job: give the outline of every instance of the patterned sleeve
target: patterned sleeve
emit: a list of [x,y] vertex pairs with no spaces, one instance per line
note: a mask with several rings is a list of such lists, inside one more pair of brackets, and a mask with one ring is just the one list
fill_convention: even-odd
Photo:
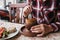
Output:
[[[59,28],[60,22],[54,22],[53,18],[54,19],[55,18],[54,13],[49,13],[51,12],[48,13],[44,15],[44,19],[45,23],[50,24],[51,24],[52,28],[53,26],[54,32],[55,32],[59,30]],[[53,15],[51,17],[48,15]]]
[[59,31],[60,29],[60,12],[58,10],[57,15],[57,20],[58,18],[57,22],[53,23],[50,24],[54,27],[55,32],[56,31]]
[[55,22],[57,23],[51,23],[51,25],[54,29],[54,32],[59,31],[60,27],[60,22]]

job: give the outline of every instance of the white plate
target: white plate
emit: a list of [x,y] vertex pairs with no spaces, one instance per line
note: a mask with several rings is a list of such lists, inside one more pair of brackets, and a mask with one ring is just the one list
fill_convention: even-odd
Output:
[[19,31],[16,27],[17,31],[8,35],[9,36],[3,39],[8,39],[13,37],[16,36],[19,32]]
[[[13,33],[8,34],[8,37],[7,37],[3,39],[8,39],[13,37],[17,35],[19,32],[20,31],[18,27],[16,27],[16,29],[17,31]],[[8,27],[8,25],[5,25],[5,27]]]
[[16,36],[19,32],[19,31],[16,27],[17,31],[8,35],[9,36],[3,39],[8,39],[13,37]]

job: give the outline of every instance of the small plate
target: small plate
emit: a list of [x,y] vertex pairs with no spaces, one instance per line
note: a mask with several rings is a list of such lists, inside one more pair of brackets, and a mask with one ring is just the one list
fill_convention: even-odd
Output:
[[[15,26],[17,31],[13,33],[8,34],[8,37],[3,38],[5,39],[9,39],[15,36],[20,32],[20,28],[19,27],[21,26],[18,26],[14,25],[14,28]],[[6,28],[11,26],[11,24],[3,24],[5,25],[1,25],[1,26]],[[2,39],[1,37],[0,39]],[[12,26],[13,28],[13,25]]]
[[15,36],[16,36],[19,32],[20,31],[16,28],[17,31],[8,35],[9,36],[4,39],[7,39],[11,38]]

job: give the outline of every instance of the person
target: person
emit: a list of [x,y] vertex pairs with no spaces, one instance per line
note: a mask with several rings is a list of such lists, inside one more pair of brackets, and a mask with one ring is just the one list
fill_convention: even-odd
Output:
[[[31,27],[31,29],[29,29],[33,32],[31,33],[38,33],[37,36],[43,36],[51,32],[55,32],[59,31],[60,27],[60,24],[59,19],[60,19],[59,15],[60,13],[57,12],[59,11],[55,9],[58,7],[55,6],[56,2],[56,0],[29,0],[29,4],[28,2],[29,5],[25,7],[24,12],[24,17],[26,17],[30,14],[32,14],[32,18],[35,18],[37,21],[38,25]],[[43,31],[43,34],[38,34],[41,33],[42,33]],[[30,5],[31,4],[33,5]]]

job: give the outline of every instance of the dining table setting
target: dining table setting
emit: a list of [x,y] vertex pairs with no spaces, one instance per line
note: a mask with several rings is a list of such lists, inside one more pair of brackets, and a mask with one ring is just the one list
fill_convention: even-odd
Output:
[[[22,35],[20,31],[22,31],[19,29],[22,29],[20,28],[26,24],[21,24],[8,22],[3,20],[0,20],[0,29],[2,28],[3,31],[3,29],[7,28],[5,29],[9,32],[8,36],[4,37],[1,37],[0,40],[60,40],[60,32],[53,33],[51,34],[46,35],[48,36],[42,37],[30,37],[24,36],[23,33]],[[5,34],[2,35],[6,35],[7,32],[5,30]],[[11,30],[12,28],[12,32]],[[17,31],[14,31],[15,30]],[[0,30],[0,31],[1,31],[1,30]]]

